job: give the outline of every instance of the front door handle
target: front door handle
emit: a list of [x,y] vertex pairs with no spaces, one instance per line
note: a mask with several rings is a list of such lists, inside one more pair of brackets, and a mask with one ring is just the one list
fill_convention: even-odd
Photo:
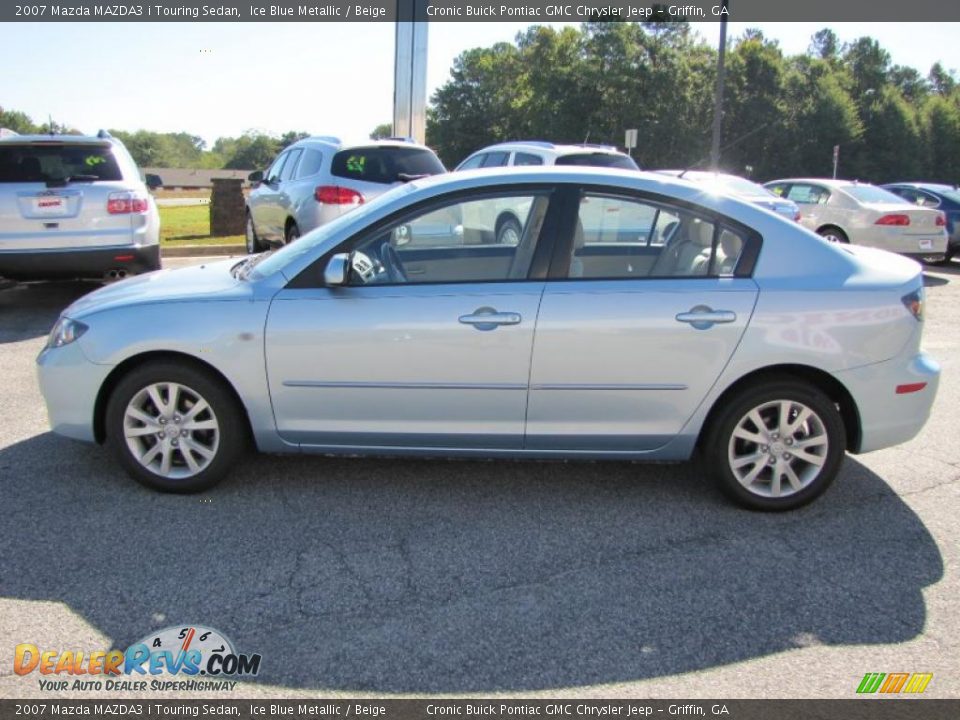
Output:
[[492,330],[502,325],[515,325],[520,323],[522,319],[521,314],[514,312],[499,312],[495,309],[490,307],[482,307],[469,314],[460,316],[458,319],[461,324],[472,325],[476,330],[487,331]]
[[679,322],[688,323],[696,329],[708,329],[715,324],[722,323],[730,323],[735,321],[737,316],[733,311],[725,310],[714,310],[708,306],[703,305],[699,305],[686,312],[676,314],[675,319]]

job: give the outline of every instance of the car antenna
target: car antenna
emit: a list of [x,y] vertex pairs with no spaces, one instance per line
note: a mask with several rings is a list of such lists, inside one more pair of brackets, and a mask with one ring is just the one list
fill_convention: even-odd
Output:
[[[775,120],[771,120],[753,128],[749,131],[741,135],[720,148],[720,153],[727,150],[741,142],[757,132],[772,124]],[[690,165],[680,172],[677,177],[682,178],[685,173],[689,171],[697,168],[711,158],[707,156],[698,160],[694,163]],[[792,115],[787,120],[791,120],[796,116]]]

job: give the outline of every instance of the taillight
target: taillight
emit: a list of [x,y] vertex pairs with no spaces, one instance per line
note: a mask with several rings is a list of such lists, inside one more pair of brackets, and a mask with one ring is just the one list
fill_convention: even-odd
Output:
[[364,203],[364,198],[362,194],[354,190],[348,188],[337,186],[318,186],[315,190],[315,197],[318,202],[326,204],[337,205],[358,205]]
[[875,224],[885,226],[910,226],[910,219],[908,215],[904,214],[887,214],[878,219]]
[[917,321],[923,321],[923,291],[920,289],[902,297],[902,301],[904,305]]
[[146,213],[149,208],[148,200],[144,197],[134,193],[126,192],[118,192],[109,194],[107,204],[107,210],[109,214],[139,214]]
[[946,227],[946,215],[942,212],[938,212],[935,223],[937,227]]
[[797,211],[793,219],[796,222],[800,222],[802,217],[800,212],[798,211]]

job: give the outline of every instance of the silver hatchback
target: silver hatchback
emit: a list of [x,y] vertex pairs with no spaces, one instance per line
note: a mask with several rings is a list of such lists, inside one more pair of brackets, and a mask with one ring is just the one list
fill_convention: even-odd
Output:
[[253,173],[248,177],[255,185],[247,200],[246,223],[246,244],[248,253],[260,252],[270,245],[285,244],[382,194],[394,186],[422,177],[447,172],[437,156],[427,147],[401,139],[374,141],[361,144],[346,144],[336,137],[310,137],[294,143],[280,154],[266,171]]

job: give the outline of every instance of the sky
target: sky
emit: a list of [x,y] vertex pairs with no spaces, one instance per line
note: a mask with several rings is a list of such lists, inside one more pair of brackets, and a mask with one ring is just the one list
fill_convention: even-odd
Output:
[[[376,126],[392,120],[394,23],[186,23],[0,23],[0,108],[23,111],[39,123],[50,118],[89,133],[105,128],[189,133],[203,137],[211,146],[219,136],[236,136],[251,129],[279,135],[289,130],[354,139],[365,138]],[[898,64],[912,66],[925,75],[935,61],[960,72],[960,23],[835,23],[830,26],[844,42],[866,35],[876,38]],[[447,81],[453,60],[466,49],[511,41],[528,23],[441,23],[430,23],[428,34],[428,95]],[[777,39],[786,54],[804,53],[812,35],[826,23],[730,23],[728,32],[732,38],[750,27],[759,27],[767,37]],[[694,26],[710,44],[717,45],[719,23],[699,23]]]

